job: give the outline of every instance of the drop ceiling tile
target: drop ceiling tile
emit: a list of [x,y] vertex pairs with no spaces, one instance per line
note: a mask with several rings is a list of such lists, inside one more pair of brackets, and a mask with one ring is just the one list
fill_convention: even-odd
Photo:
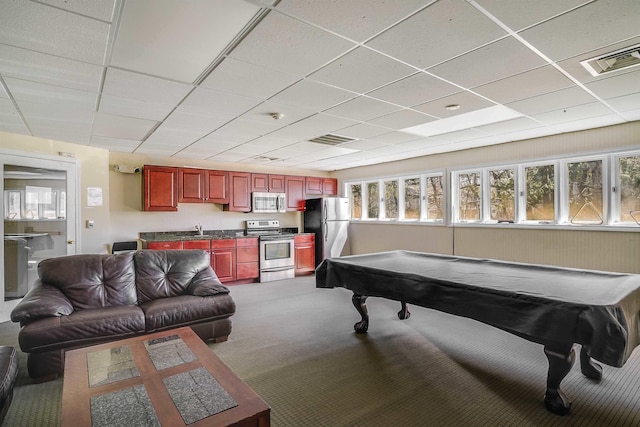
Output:
[[141,143],[141,141],[135,140],[118,139],[112,138],[106,138],[92,135],[90,145],[96,147],[108,149],[109,151],[122,152],[132,153]]
[[355,125],[340,129],[335,132],[339,135],[356,139],[364,139],[375,136],[390,132],[389,129],[367,123],[360,123]]
[[578,87],[572,87],[525,99],[507,104],[508,107],[513,109],[526,115],[534,115],[546,112],[557,110],[561,107],[572,107],[589,103],[595,101],[595,98],[591,96],[588,92]]
[[409,127],[414,126],[428,122],[433,121],[433,117],[411,110],[405,109],[383,116],[370,120],[366,122],[374,125],[383,126],[392,129],[403,129]]
[[380,101],[367,97],[361,96],[325,111],[326,113],[359,121],[366,121],[400,110],[400,108],[391,104]]
[[[440,98],[430,102],[414,106],[413,109],[437,118],[445,118],[467,113],[481,109],[487,108],[495,105],[495,104],[479,96],[467,91],[463,91],[455,94]],[[445,107],[449,105],[459,105],[460,108],[456,110],[449,110]]]
[[473,129],[466,129],[468,130],[463,130],[449,133],[445,134],[441,134],[433,137],[434,140],[448,143],[471,140],[485,137],[486,134]]
[[[14,106],[12,101],[10,99],[3,97],[0,96],[0,114],[10,115],[14,115],[13,114],[17,115],[17,112]],[[1,91],[0,94],[1,96]]]
[[203,137],[206,133],[193,130],[179,130],[166,127],[162,124],[150,135],[146,139],[143,143],[143,146],[148,147],[173,147],[176,152],[185,147],[193,143]]
[[450,84],[425,73],[418,73],[368,93],[367,96],[371,97],[406,107],[411,107],[461,91],[459,87]]
[[587,126],[590,128],[602,127],[615,125],[623,123],[625,120],[616,114],[607,114],[602,116],[590,117],[584,119],[555,124],[552,126],[562,132],[570,132],[583,130]]
[[147,0],[125,1],[111,60],[111,65],[131,70],[192,84],[227,46],[260,9],[251,3],[232,0],[177,2]]
[[22,102],[28,102],[36,104],[46,104],[52,107],[55,106],[61,107],[75,108],[79,110],[94,110],[97,100],[97,93],[77,90],[11,78],[5,78],[4,80],[14,99],[17,101],[18,105]]
[[312,109],[318,112],[355,97],[358,96],[353,93],[310,80],[305,79],[300,81],[271,98],[270,102],[277,102],[290,105],[301,106]]
[[171,112],[175,108],[175,104],[157,103],[152,103],[144,101],[116,97],[114,96],[103,94],[100,99],[100,103],[98,111],[102,113],[145,119],[160,121],[164,120]]
[[53,6],[57,8],[66,10],[81,15],[93,18],[107,22],[111,22],[112,15],[114,10],[115,0],[93,0],[89,2],[79,1],[73,2],[69,2],[69,0],[38,0],[39,2]]
[[579,120],[592,118],[612,114],[611,110],[601,103],[597,102],[593,102],[587,104],[571,107],[534,115],[532,117],[548,125],[554,125]]
[[153,103],[177,104],[193,89],[193,85],[180,83],[159,78],[109,67],[106,74],[103,93],[118,97]]
[[182,132],[191,132],[200,134],[202,136],[211,132],[218,128],[220,125],[214,120],[210,120],[208,116],[196,114],[188,113],[181,110],[176,110],[164,120],[160,128],[167,130]]
[[541,22],[587,2],[587,0],[565,0],[561,1],[553,0],[537,0],[534,2],[519,2],[499,0],[476,0],[477,3],[513,30],[517,31],[529,26]]
[[60,57],[74,59],[93,64],[102,64],[104,59],[109,31],[109,24],[35,2],[27,1],[0,0],[0,43],[31,50],[43,52]]
[[567,88],[572,86],[572,82],[557,70],[551,66],[547,66],[481,86],[473,89],[476,92],[498,103],[505,104],[534,96]]
[[14,77],[24,80],[81,90],[95,92],[99,92],[102,73],[102,67],[64,58],[0,44],[0,73],[5,77]]
[[584,84],[585,86],[601,98],[606,99],[622,96],[631,92],[640,92],[640,68],[636,67],[635,70],[624,74],[613,74],[606,78],[604,76],[600,79],[591,83]]
[[387,145],[380,142],[373,141],[369,140],[363,139],[362,140],[358,140],[341,144],[340,143],[340,147],[356,150],[362,151],[371,150],[382,147]]
[[332,116],[325,114],[317,114],[273,132],[269,135],[277,138],[290,139],[296,141],[300,141],[320,136],[334,132],[336,130],[355,124],[355,122],[345,118]]
[[251,141],[251,143],[265,147],[271,150],[291,145],[292,143],[290,140],[277,138],[267,135],[255,139]]
[[[275,122],[278,126],[283,127],[318,113],[317,109],[309,108],[299,105],[285,104],[269,100],[258,105],[241,116],[244,118],[254,121],[260,121],[266,123],[270,123]],[[281,113],[285,115],[281,118],[276,120],[271,116],[271,113]]]
[[233,116],[237,116],[251,109],[263,101],[258,98],[232,94],[215,90],[197,87],[182,103],[179,108],[187,112],[201,114],[224,114]]
[[102,113],[95,113],[93,131],[93,135],[119,139],[142,140],[157,123],[156,121],[119,116]]
[[397,131],[369,138],[367,138],[371,141],[382,143],[388,145],[393,145],[420,139],[420,137],[415,135]]
[[244,153],[235,153],[227,151],[225,151],[225,152],[214,155],[212,159],[217,161],[226,162],[236,162],[241,161],[251,156]]
[[543,59],[521,43],[512,37],[507,37],[426,70],[430,73],[466,88],[474,87],[543,66],[547,64]]
[[359,47],[313,73],[308,77],[314,80],[332,85],[351,91],[362,94],[394,81],[415,73],[415,69],[395,60],[363,47]]
[[86,145],[90,143],[91,127],[91,123],[78,122],[60,121],[44,119],[31,119],[27,121],[33,136]]
[[635,121],[640,120],[640,108],[636,109],[626,110],[621,113],[621,116],[627,121]]
[[215,68],[199,86],[206,88],[242,95],[264,99],[268,98],[296,82],[301,78],[285,72],[273,70],[257,65],[227,57]]
[[637,26],[640,19],[640,8],[636,0],[616,0],[613,8],[610,1],[597,1],[589,3],[568,14],[563,14],[541,24],[535,26],[520,33],[523,38],[535,46],[543,53],[554,61],[558,61],[574,56],[578,53],[591,51],[629,38],[638,36]]
[[424,0],[405,0],[401,2],[394,2],[363,0],[337,1],[327,2],[311,1],[283,0],[278,3],[277,10],[314,24],[318,26],[345,36],[359,42],[367,39],[417,10],[424,4]]
[[634,110],[640,108],[640,92],[637,93],[608,99],[605,101],[613,108],[617,111],[622,112],[626,112]]
[[488,125],[475,127],[474,129],[490,134],[495,135],[510,133],[537,128],[543,127],[544,125],[529,118],[524,117],[520,118],[509,120]]
[[488,43],[506,35],[505,31],[500,28],[468,3],[455,0],[442,0],[433,3],[428,7],[366,43],[370,47],[391,55],[412,65],[424,69]]
[[265,153],[271,150],[271,148],[255,144],[250,143],[246,143],[233,148],[230,152],[239,153],[245,153],[253,156]]
[[0,113],[0,132],[20,134],[28,135],[29,133],[23,123],[17,115],[7,115]]
[[86,108],[77,106],[72,104],[48,104],[48,103],[21,101],[19,105],[22,115],[27,119],[46,119],[56,121],[79,122],[91,124],[94,113],[93,109]]
[[330,61],[355,46],[354,44],[329,33],[280,14],[271,12],[267,15],[258,26],[251,31],[247,36],[229,55],[234,58],[266,67],[291,73],[302,78],[317,68]]
[[222,136],[237,136],[248,140],[256,138],[272,132],[280,127],[275,120],[268,122],[254,121],[241,118],[238,118],[217,129],[216,133]]
[[175,149],[168,147],[147,147],[143,145],[135,150],[135,154],[143,154],[161,156],[169,157],[175,155]]

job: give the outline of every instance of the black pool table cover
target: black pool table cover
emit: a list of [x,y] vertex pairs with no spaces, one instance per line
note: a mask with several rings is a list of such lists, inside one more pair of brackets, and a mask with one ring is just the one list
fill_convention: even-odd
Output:
[[639,343],[640,275],[576,269],[404,251],[385,252],[325,259],[316,271],[316,288],[345,287],[357,295],[382,297],[433,309],[477,320],[543,345],[582,343],[589,356],[610,366],[621,367]]

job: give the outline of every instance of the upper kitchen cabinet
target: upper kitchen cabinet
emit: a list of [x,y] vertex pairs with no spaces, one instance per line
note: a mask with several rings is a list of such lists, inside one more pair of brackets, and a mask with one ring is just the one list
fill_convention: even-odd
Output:
[[145,165],[143,169],[143,211],[177,211],[179,172],[177,167],[173,167]]
[[273,175],[269,174],[251,173],[251,192],[269,192],[278,193],[285,192],[285,179],[284,175]]
[[319,195],[330,196],[337,195],[337,178],[310,177],[306,177],[305,184],[305,193],[307,196],[312,195]]
[[285,189],[287,204],[287,211],[300,211],[304,210],[305,188],[305,177],[301,176],[285,176]]
[[227,172],[223,171],[209,170],[189,168],[179,168],[179,202],[198,203],[208,202],[209,203],[228,203],[228,191]]
[[230,211],[247,212],[251,212],[251,174],[242,172],[228,172],[229,182],[229,197],[228,204],[224,204],[224,210]]

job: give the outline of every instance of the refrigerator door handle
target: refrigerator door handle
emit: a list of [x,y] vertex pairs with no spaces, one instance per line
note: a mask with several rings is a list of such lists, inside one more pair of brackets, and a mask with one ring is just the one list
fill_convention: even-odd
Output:
[[328,235],[328,225],[326,221],[323,222],[324,229],[323,234],[325,242],[327,241]]

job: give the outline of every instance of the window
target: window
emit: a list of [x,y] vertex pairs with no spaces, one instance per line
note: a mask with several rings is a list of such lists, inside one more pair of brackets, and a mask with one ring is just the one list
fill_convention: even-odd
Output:
[[601,159],[600,160],[588,161],[572,162],[567,164],[567,188],[565,189],[568,201],[569,222],[576,224],[602,224],[604,220],[603,215],[603,186],[602,163]]
[[376,180],[376,182],[370,182],[366,184],[367,196],[366,202],[367,204],[367,218],[374,219],[379,219],[379,204],[380,200],[379,193],[379,184]]
[[481,221],[481,178],[479,172],[469,172],[467,173],[458,173],[458,221]]
[[620,222],[633,222],[640,223],[640,156],[627,156],[618,159],[618,174],[617,185],[619,197],[619,214],[617,220]]
[[385,214],[384,218],[389,219],[399,219],[399,197],[398,180],[389,180],[384,182],[384,210]]
[[442,221],[444,218],[443,207],[444,193],[443,195],[442,175],[430,176],[426,178],[426,220],[437,220]]
[[420,200],[421,202],[420,185],[420,180],[419,176],[414,178],[410,178],[404,179],[404,219],[419,220],[421,217]]
[[552,163],[551,165],[530,166],[525,168],[525,172],[526,180],[525,184],[526,188],[526,220],[531,221],[555,221],[555,168]]
[[360,219],[362,216],[362,184],[351,184],[349,187],[350,207],[351,211],[350,216],[351,219]]
[[490,202],[490,220],[501,222],[515,222],[515,190],[514,169],[499,169],[497,170],[489,170]]

